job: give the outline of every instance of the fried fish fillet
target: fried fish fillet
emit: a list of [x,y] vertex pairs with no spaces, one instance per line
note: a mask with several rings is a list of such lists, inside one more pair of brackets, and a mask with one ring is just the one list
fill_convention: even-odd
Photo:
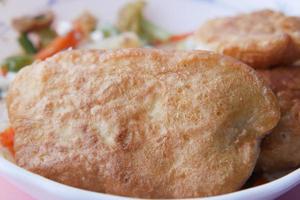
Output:
[[195,39],[200,49],[203,48],[234,57],[244,62],[257,69],[266,68],[281,64],[288,64],[292,63],[300,58],[300,17],[295,17],[285,16],[283,13],[269,10],[264,10],[246,14],[241,14],[234,17],[227,17],[210,20],[208,21],[197,30],[195,34]]
[[66,51],[44,61],[35,63],[21,70],[10,88],[7,100],[10,121],[15,131],[15,148],[17,165],[56,181],[77,187],[95,191],[128,196],[150,198],[178,198],[208,196],[231,192],[240,188],[250,175],[256,163],[261,138],[274,127],[279,119],[279,108],[274,94],[257,76],[254,70],[242,63],[233,59],[204,51],[181,52],[144,49],[125,49],[109,51],[89,51],[85,50]]
[[263,140],[260,158],[259,157],[258,167],[263,170],[269,172],[293,169],[294,168],[300,166],[300,67],[296,66],[291,67],[281,67],[270,70],[262,70],[258,71],[261,77],[264,78],[267,83],[272,89],[278,98],[282,115],[278,124],[272,132]]

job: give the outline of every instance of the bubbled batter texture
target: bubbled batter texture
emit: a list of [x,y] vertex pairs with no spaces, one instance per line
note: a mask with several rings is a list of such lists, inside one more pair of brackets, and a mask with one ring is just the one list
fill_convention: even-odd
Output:
[[83,50],[65,51],[44,61],[39,61],[21,70],[10,88],[7,100],[10,121],[15,131],[15,147],[17,164],[33,172],[62,183],[77,187],[95,191],[128,196],[150,198],[175,198],[208,196],[231,192],[240,188],[252,172],[259,152],[259,142],[266,133],[275,126],[279,118],[279,109],[273,93],[257,77],[254,71],[247,66],[235,60],[212,53],[202,51],[182,52],[145,49],[126,49],[109,51]]

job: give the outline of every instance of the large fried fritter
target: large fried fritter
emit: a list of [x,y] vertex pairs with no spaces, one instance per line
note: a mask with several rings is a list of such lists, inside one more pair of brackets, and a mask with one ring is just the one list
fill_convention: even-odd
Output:
[[269,10],[262,10],[247,14],[243,14],[233,17],[227,17],[210,20],[200,27],[195,34],[195,41],[199,44],[199,48],[203,47],[227,55],[234,57],[246,63],[255,68],[268,68],[275,65],[292,63],[300,58],[300,18],[286,16],[282,13]]
[[271,91],[257,76],[253,69],[233,59],[203,51],[183,52],[142,49],[125,49],[112,51],[69,51],[61,53],[45,61],[36,63],[20,71],[10,89],[8,96],[8,105],[10,122],[15,130],[15,144],[16,158],[18,165],[36,173],[65,184],[96,191],[128,196],[152,198],[177,198],[207,196],[231,192],[240,188],[250,175],[258,157],[260,140],[270,130],[274,127],[279,119],[279,108],[275,97]]
[[258,166],[262,170],[270,172],[291,169],[300,165],[300,67],[281,67],[279,68],[275,68],[271,70],[266,70],[258,71],[261,77],[263,77],[273,90],[277,96],[280,105],[282,116],[276,128],[263,140],[261,154],[259,159]]

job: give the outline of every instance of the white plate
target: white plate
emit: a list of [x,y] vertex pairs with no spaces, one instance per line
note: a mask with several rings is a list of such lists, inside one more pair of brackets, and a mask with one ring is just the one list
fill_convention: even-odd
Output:
[[[156,24],[173,33],[187,32],[195,30],[202,22],[209,18],[222,15],[228,15],[237,13],[250,11],[261,8],[270,8],[282,11],[292,15],[300,15],[300,2],[291,0],[287,1],[271,0],[259,1],[261,0],[241,1],[211,0],[150,0],[146,10],[146,16]],[[28,0],[24,1],[18,0],[0,0],[0,59],[18,51],[18,47],[16,43],[16,33],[10,28],[10,21],[12,17],[27,14],[32,14],[50,8],[56,12],[58,17],[62,20],[69,20],[75,18],[82,10],[89,10],[103,21],[109,21],[113,22],[116,18],[117,12],[121,5],[129,0],[50,0]],[[63,185],[29,172],[11,163],[0,157],[0,177],[2,176],[37,199],[50,200],[86,200],[119,199],[131,199],[105,194],[91,192]],[[236,200],[240,199],[263,200],[274,199],[290,189],[300,182],[300,169],[299,169],[279,179],[261,186],[232,193],[203,199],[208,200]],[[0,107],[0,124],[5,122],[5,109]]]

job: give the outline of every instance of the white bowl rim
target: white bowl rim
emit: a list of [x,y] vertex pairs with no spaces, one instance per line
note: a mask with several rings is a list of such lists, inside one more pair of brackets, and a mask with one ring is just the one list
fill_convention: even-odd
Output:
[[[109,194],[94,192],[82,189],[77,188],[59,183],[33,173],[24,169],[9,161],[2,157],[0,157],[0,170],[6,177],[17,177],[20,179],[27,180],[34,183],[34,184],[47,190],[50,188],[55,188],[55,192],[58,192],[58,190],[65,196],[72,196],[77,195],[81,196],[98,197],[100,196],[112,199],[142,199],[140,198],[128,197],[120,196]],[[286,175],[271,182],[258,186],[226,194],[209,197],[201,198],[188,198],[191,199],[216,200],[219,199],[230,199],[236,197],[238,197],[242,199],[261,192],[267,192],[265,191],[275,190],[279,191],[283,189],[282,187],[282,183],[286,183],[284,189],[290,188],[296,185],[300,180],[300,168],[299,168]]]

